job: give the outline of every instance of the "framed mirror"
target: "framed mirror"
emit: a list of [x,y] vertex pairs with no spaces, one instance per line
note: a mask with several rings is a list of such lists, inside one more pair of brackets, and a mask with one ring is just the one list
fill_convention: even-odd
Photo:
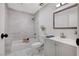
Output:
[[78,14],[77,4],[70,6],[61,10],[57,11],[53,13],[53,28],[56,29],[77,29],[77,26]]

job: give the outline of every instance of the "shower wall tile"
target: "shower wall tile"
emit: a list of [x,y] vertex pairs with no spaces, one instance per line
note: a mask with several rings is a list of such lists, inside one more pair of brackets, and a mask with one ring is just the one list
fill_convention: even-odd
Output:
[[14,10],[13,10],[9,8],[7,8],[7,14],[8,18],[7,16],[6,27],[6,32],[8,33],[8,37],[6,41],[5,47],[6,49],[5,48],[6,54],[9,54],[11,49],[12,41],[19,40],[20,40],[27,36],[28,37],[32,38],[33,37],[34,37],[33,33],[34,35],[34,21],[32,20],[33,16],[26,13],[21,12]]

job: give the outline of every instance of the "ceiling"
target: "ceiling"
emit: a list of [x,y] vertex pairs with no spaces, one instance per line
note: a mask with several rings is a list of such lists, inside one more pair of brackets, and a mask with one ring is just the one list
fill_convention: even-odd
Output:
[[8,7],[16,10],[26,12],[30,14],[35,14],[38,10],[46,5],[46,3],[43,3],[41,7],[40,4],[41,3],[8,3]]

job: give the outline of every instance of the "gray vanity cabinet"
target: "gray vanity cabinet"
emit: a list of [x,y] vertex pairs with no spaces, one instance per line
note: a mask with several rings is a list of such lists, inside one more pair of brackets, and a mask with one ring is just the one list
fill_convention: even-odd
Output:
[[76,56],[77,54],[77,48],[73,46],[68,45],[63,43],[56,42],[56,55],[59,56]]
[[44,51],[44,55],[47,56],[55,56],[55,49],[56,45],[55,47],[55,42],[51,40],[47,40],[49,39],[45,40]]
[[57,56],[61,56],[63,54],[61,52],[63,51],[61,50],[62,48],[60,44],[61,43],[56,42],[55,47],[56,45],[56,53],[55,51],[56,55]]
[[44,55],[49,56],[76,56],[77,54],[77,47],[76,47],[62,43],[48,39],[46,40],[45,40],[44,53]]

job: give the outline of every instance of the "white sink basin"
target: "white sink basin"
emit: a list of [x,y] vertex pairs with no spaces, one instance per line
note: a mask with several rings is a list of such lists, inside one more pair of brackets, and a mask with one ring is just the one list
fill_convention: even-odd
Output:
[[52,40],[63,43],[74,46],[76,46],[77,48],[76,41],[75,39],[66,38],[54,37],[52,38],[47,38],[51,40]]

